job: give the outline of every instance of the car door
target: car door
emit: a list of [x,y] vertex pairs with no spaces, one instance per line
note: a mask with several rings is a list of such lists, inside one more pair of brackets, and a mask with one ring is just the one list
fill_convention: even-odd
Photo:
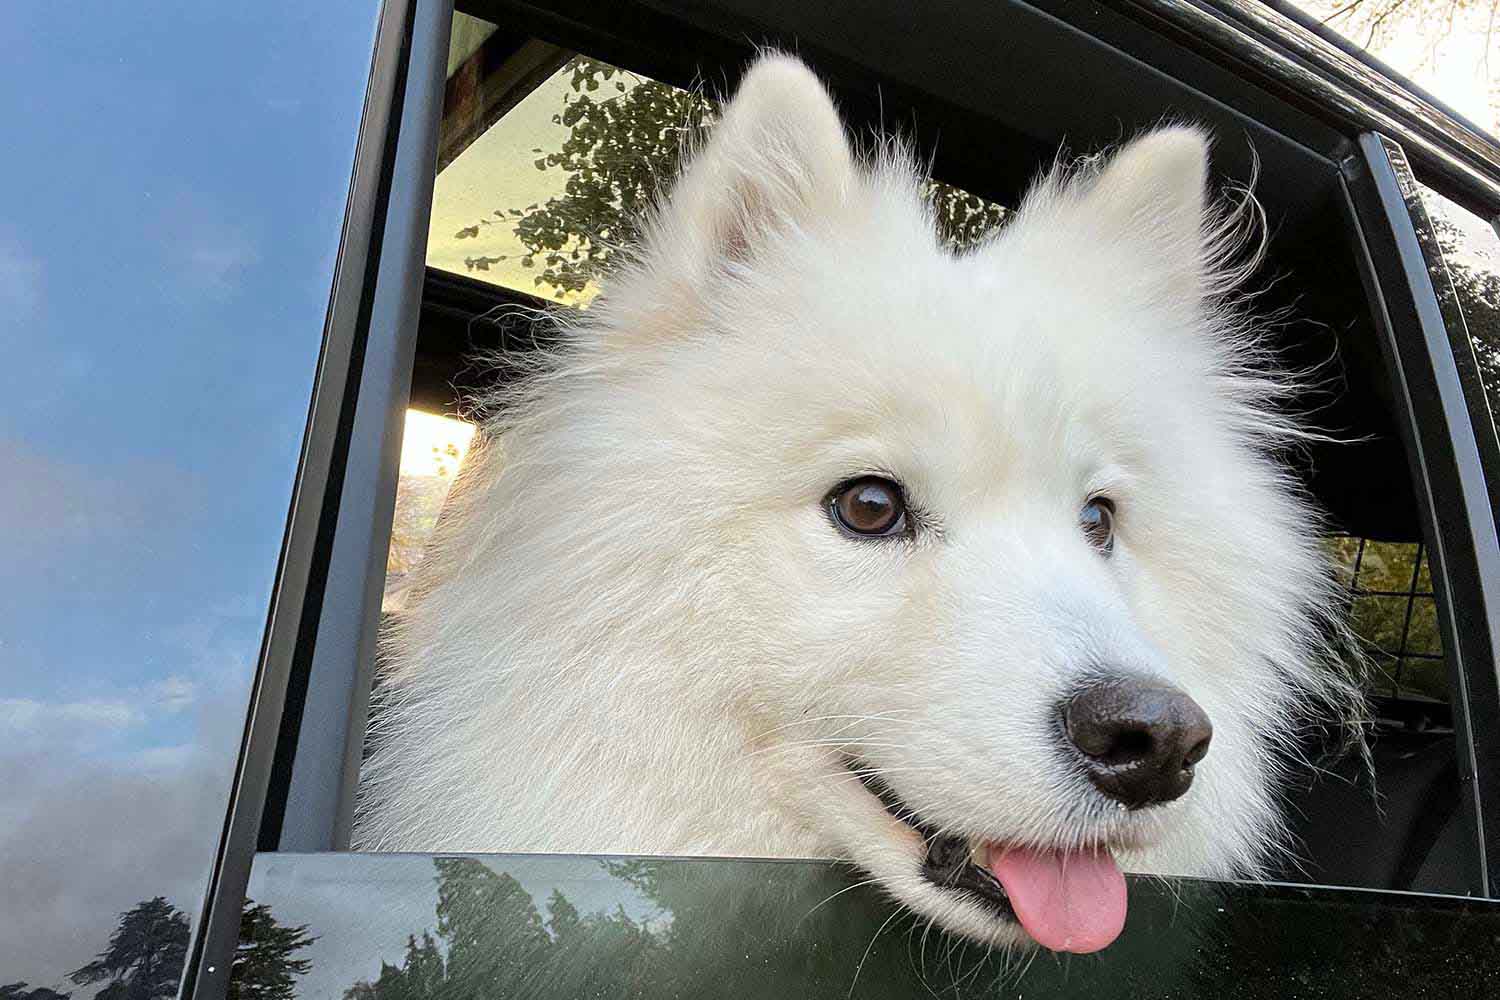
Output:
[[7,151],[0,165],[0,382],[0,506],[6,567],[0,576],[0,991],[7,998],[110,995],[173,997],[214,869],[274,582],[284,571],[282,549],[340,248],[380,6],[374,2],[306,5],[274,2],[249,5],[8,3],[0,17],[0,73]]

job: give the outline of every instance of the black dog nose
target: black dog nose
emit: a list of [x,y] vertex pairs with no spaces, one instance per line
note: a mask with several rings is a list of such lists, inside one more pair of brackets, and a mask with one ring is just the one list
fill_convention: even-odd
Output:
[[1201,707],[1183,692],[1159,682],[1118,678],[1097,682],[1070,698],[1061,708],[1066,740],[1078,751],[1085,773],[1099,791],[1131,809],[1172,801],[1187,791],[1193,779],[1194,767],[1206,755],[1212,736],[1212,725]]

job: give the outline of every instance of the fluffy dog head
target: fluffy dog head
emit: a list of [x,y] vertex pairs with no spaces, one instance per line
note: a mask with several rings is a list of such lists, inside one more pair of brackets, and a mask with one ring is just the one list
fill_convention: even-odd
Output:
[[997,237],[957,257],[940,243],[916,173],[897,155],[857,160],[826,91],[801,63],[775,55],[760,61],[648,226],[642,248],[589,309],[567,321],[566,347],[504,400],[490,427],[495,444],[467,470],[415,599],[389,649],[395,667],[380,725],[385,749],[366,769],[359,842],[372,847],[835,855],[855,863],[910,908],[981,940],[1085,951],[1106,945],[1125,916],[1119,869],[1216,876],[1251,873],[1279,833],[1271,789],[1275,759],[1309,698],[1350,694],[1320,663],[1327,577],[1309,510],[1269,450],[1296,431],[1275,408],[1285,385],[1263,374],[1247,327],[1225,301],[1237,221],[1206,204],[1206,138],[1192,128],[1166,128],[1039,183]]

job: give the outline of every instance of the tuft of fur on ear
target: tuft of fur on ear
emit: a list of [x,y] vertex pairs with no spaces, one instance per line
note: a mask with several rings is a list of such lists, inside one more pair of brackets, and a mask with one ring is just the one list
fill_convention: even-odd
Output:
[[1175,126],[1144,134],[1115,153],[1088,186],[1081,203],[1082,210],[1094,216],[1100,226],[1112,231],[1150,233],[1162,248],[1175,250],[1184,256],[1201,257],[1202,227],[1206,206],[1209,144],[1206,135],[1193,127]]
[[768,238],[808,224],[841,203],[855,174],[853,155],[831,97],[816,76],[799,60],[772,52],[759,58],[747,71],[704,148],[688,159],[687,167],[647,231],[647,249],[671,247],[676,258],[691,268],[695,260],[713,266],[753,256]]
[[[1207,193],[1209,138],[1200,128],[1175,124],[1141,135],[1110,155],[1096,155],[1071,166],[1059,166],[1033,187],[1020,211],[1021,228],[1030,230],[1032,239],[1059,242],[1073,249],[1079,273],[1085,277],[1095,273],[1110,286],[1135,290],[1153,298],[1189,302],[1224,292],[1245,276],[1239,267],[1225,269],[1229,261],[1238,256],[1248,235],[1246,213],[1237,211],[1220,218],[1210,207]],[[1256,207],[1251,198],[1241,207]]]

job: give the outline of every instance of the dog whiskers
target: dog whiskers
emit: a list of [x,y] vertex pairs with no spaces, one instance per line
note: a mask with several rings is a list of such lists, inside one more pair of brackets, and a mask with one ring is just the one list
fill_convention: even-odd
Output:
[[851,748],[863,748],[906,749],[906,744],[849,739],[845,740],[835,739],[807,739],[803,740],[788,741],[750,751],[747,756],[756,756],[774,752],[787,753],[810,747],[829,747],[840,750]]
[[873,715],[843,714],[804,717],[767,730],[752,738],[752,742],[757,742],[766,737],[793,727],[815,723],[849,720],[843,727],[834,730],[834,734],[840,733],[863,721],[887,723],[916,724],[917,720],[901,718],[893,712],[905,710],[892,710],[891,712],[879,713]]
[[852,998],[861,972],[876,942],[881,934],[891,922],[906,911],[900,908],[894,908],[892,912],[880,926],[872,937],[863,954],[856,968],[848,993],[846,998]]
[[855,883],[836,891],[822,900],[807,911],[797,922],[794,926],[798,926],[824,905],[840,895],[863,887],[880,883],[880,879],[872,877]]

